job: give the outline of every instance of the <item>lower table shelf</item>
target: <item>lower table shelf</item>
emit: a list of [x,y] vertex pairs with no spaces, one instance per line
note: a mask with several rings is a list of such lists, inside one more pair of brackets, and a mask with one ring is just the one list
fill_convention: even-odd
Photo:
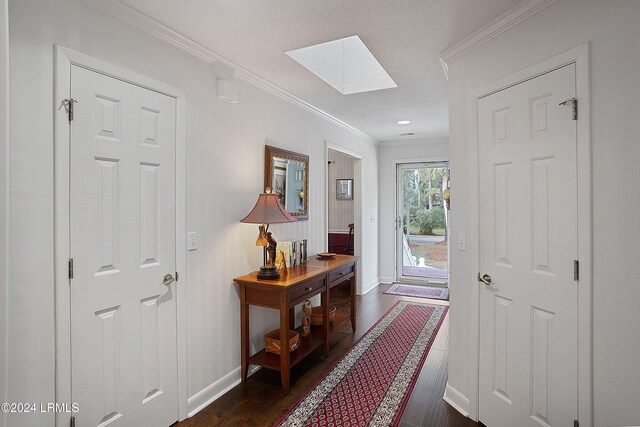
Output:
[[[312,325],[310,334],[305,337],[301,336],[303,331],[302,326],[295,329],[300,335],[300,343],[297,349],[290,353],[290,361],[289,366],[293,367],[305,357],[323,344],[323,335],[321,326],[316,327]],[[250,364],[260,366],[280,372],[280,356],[272,353],[268,353],[264,350],[262,350],[249,357],[248,362]],[[350,315],[337,311],[334,320],[330,324],[329,331],[330,335],[334,331],[340,329],[345,323],[350,321]]]

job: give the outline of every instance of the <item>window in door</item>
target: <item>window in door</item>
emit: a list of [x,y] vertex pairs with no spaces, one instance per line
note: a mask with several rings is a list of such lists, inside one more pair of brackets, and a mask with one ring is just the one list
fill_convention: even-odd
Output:
[[442,282],[446,282],[448,278],[448,225],[449,221],[448,202],[445,198],[445,191],[449,186],[449,171],[447,162],[399,164],[397,172],[398,193],[397,214],[397,275],[399,280]]

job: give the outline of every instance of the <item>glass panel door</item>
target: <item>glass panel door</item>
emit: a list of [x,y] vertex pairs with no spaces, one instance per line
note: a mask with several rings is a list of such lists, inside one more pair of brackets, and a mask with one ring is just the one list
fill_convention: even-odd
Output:
[[448,282],[448,267],[449,219],[448,202],[445,198],[445,191],[449,186],[449,171],[447,162],[431,163],[397,164],[397,205],[396,234],[397,274],[398,280],[414,282],[426,282],[443,283]]

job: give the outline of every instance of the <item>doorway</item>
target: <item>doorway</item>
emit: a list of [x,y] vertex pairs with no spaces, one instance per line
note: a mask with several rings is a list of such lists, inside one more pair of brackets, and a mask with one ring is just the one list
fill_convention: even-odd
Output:
[[328,171],[327,175],[328,179],[327,185],[328,191],[328,252],[353,255],[355,244],[355,201],[354,182],[356,158],[333,149],[328,149],[327,154],[328,158],[327,165]]
[[186,417],[186,360],[183,356],[186,349],[185,329],[184,284],[185,255],[184,226],[185,93],[178,89],[59,46],[55,46],[56,81],[55,98],[58,105],[55,118],[56,348],[56,397],[59,401],[78,402],[79,413],[56,413],[56,424],[124,425],[146,423],[168,425]]
[[397,164],[396,243],[396,276],[398,281],[413,283],[427,283],[444,285],[448,282],[449,260],[449,206],[448,202],[449,174],[448,162],[429,162]]

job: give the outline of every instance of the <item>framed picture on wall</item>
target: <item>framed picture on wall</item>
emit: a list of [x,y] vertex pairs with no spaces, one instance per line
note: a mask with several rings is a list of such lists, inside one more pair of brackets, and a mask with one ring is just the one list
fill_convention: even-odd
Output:
[[353,179],[336,179],[336,200],[353,200]]

